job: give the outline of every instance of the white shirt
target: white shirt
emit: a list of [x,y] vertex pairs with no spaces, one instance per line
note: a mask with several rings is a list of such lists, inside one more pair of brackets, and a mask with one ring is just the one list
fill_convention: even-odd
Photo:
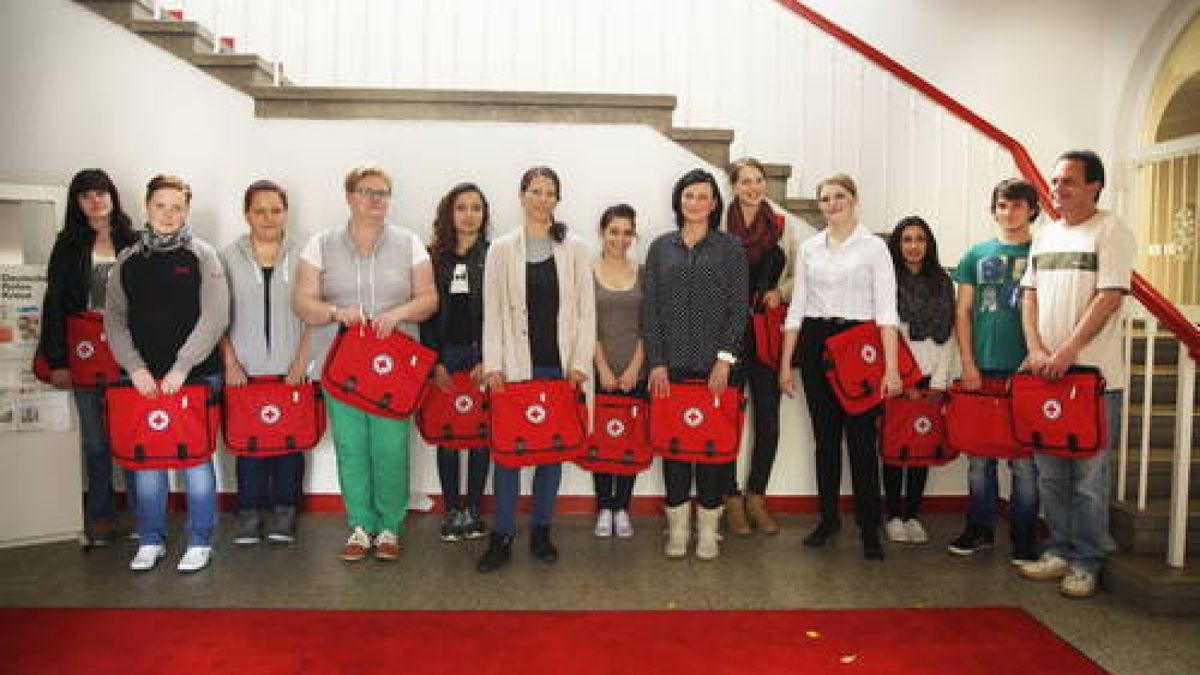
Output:
[[874,320],[880,326],[895,326],[899,324],[896,281],[892,259],[885,243],[861,225],[857,225],[836,251],[831,250],[827,242],[828,229],[800,243],[796,257],[795,276],[791,302],[784,326],[785,331],[798,329],[804,318],[838,318],[862,321]]

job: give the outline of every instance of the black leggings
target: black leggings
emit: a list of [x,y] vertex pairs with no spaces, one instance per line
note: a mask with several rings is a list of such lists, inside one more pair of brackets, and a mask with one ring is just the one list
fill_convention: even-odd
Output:
[[685,461],[664,459],[662,463],[667,507],[674,507],[686,503],[690,496],[694,474],[697,493],[701,507],[708,509],[716,508],[722,505],[729,474],[731,462],[719,464],[694,463]]
[[857,522],[864,534],[877,532],[880,519],[880,494],[879,469],[876,451],[876,410],[860,415],[848,415],[837,400],[825,376],[822,351],[826,338],[853,327],[856,322],[806,318],[799,333],[800,369],[816,443],[815,459],[821,518],[825,520],[837,520],[842,466],[842,441],[845,434],[849,456]]
[[888,517],[906,520],[917,517],[928,475],[928,467],[903,467],[884,464],[882,468],[883,484]]
[[[781,396],[777,372],[758,361],[753,351],[749,350],[743,354],[749,396],[753,407],[754,442],[750,460],[750,469],[746,484],[746,492],[760,495],[765,494],[777,452],[779,433],[779,409]],[[727,494],[738,494],[737,463],[733,462],[729,464]]]

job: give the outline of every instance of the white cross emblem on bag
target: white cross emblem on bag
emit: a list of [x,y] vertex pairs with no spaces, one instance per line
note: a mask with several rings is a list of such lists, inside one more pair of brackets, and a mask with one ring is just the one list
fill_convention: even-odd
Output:
[[260,410],[260,418],[262,422],[268,425],[273,425],[279,422],[282,416],[280,409],[274,405],[269,404],[263,406]]
[[625,424],[619,419],[613,419],[608,421],[605,428],[606,433],[611,437],[616,438],[624,435],[626,428]]
[[389,374],[393,370],[394,364],[393,360],[388,354],[380,354],[375,356],[372,362],[372,369],[376,374],[381,376]]
[[539,425],[546,421],[547,415],[545,408],[539,405],[532,405],[527,408],[525,414],[527,420],[532,424]]
[[929,417],[925,416],[922,416],[913,421],[913,429],[919,434],[924,435],[928,434],[932,431],[933,425]]
[[470,396],[466,394],[462,394],[455,398],[453,404],[454,410],[460,414],[466,414],[472,410],[474,405]]
[[80,342],[76,347],[76,353],[79,358],[83,360],[89,360],[95,353],[95,346],[89,341],[84,340]]
[[161,409],[157,409],[150,412],[147,416],[147,423],[150,428],[155,431],[162,431],[168,427],[170,423],[170,418],[167,412]]
[[866,363],[871,364],[875,362],[878,356],[877,351],[874,346],[869,344],[863,346],[860,353],[862,360]]
[[1062,413],[1062,404],[1056,399],[1049,399],[1044,402],[1042,409],[1043,414],[1047,419],[1054,420],[1058,419]]
[[705,417],[702,411],[696,407],[691,407],[684,412],[683,416],[683,420],[687,426],[694,428],[700,426],[704,421]]

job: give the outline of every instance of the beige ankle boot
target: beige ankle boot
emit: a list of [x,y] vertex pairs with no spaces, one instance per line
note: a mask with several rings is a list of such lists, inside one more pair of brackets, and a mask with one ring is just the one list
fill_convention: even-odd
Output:
[[687,551],[690,534],[691,506],[690,502],[686,502],[678,506],[665,508],[668,521],[668,539],[663,552],[668,558],[677,559],[683,558],[687,555]]
[[749,535],[752,531],[747,516],[745,500],[741,494],[736,495],[731,495],[724,498],[725,507],[726,527],[728,532],[732,534],[743,535]]
[[719,555],[719,543],[720,537],[718,530],[720,519],[725,507],[718,507],[714,509],[699,508],[697,512],[697,536],[696,557],[701,560],[708,561],[715,560]]
[[779,525],[771,516],[767,509],[764,495],[759,495],[748,493],[745,495],[746,507],[746,511],[749,519],[753,526],[765,534],[774,535],[778,533],[780,529]]

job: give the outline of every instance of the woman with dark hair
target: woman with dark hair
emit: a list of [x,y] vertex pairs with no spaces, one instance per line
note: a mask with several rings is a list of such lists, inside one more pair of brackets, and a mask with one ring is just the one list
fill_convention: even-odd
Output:
[[[766,168],[755,158],[744,158],[733,163],[728,174],[735,193],[726,215],[726,229],[744,245],[749,270],[748,303],[753,308],[774,308],[790,300],[792,288],[792,263],[795,246],[794,235],[775,212],[766,198]],[[741,355],[753,409],[754,442],[744,496],[738,486],[737,463],[732,463],[727,494],[725,499],[727,528],[732,534],[748,535],[753,527],[766,534],[777,534],[780,528],[768,511],[765,496],[778,446],[780,394],[776,372],[771,365],[759,362],[752,322],[748,322]]]
[[[678,230],[660,235],[650,246],[645,263],[643,325],[649,389],[653,397],[669,396],[671,382],[692,379],[705,380],[713,394],[720,394],[729,385],[739,360],[748,314],[745,292],[749,282],[744,245],[734,236],[718,231],[723,205],[716,179],[709,173],[698,168],[682,176],[674,186],[671,200]],[[690,535],[691,507],[690,498],[694,476],[698,500],[696,557],[709,561],[719,557],[718,528],[731,469],[727,464],[709,464],[663,459],[669,537],[664,552],[669,559],[686,557]]]
[[[328,228],[311,237],[301,252],[293,301],[296,312],[308,325],[367,328],[381,339],[399,331],[416,338],[419,325],[437,310],[437,293],[427,249],[413,232],[391,223],[387,218],[393,193],[392,178],[383,168],[363,165],[348,172],[342,184],[350,214],[347,224]],[[327,396],[326,401],[337,459],[338,478],[351,532],[338,558],[348,563],[361,562],[372,549],[377,561],[397,561],[408,510],[410,420],[387,417],[362,410]]]
[[[520,198],[524,218],[523,227],[496,240],[488,250],[484,278],[483,364],[487,385],[491,390],[502,390],[506,381],[522,381],[538,378],[564,378],[578,386],[589,379],[596,335],[595,305],[590,254],[579,239],[567,233],[565,225],[554,220],[554,210],[562,195],[558,175],[547,166],[527,169],[520,182]],[[496,466],[493,479],[496,507],[495,521],[488,548],[476,566],[480,572],[493,572],[508,563],[516,527],[516,508],[519,491],[520,470]],[[559,553],[550,538],[550,526],[562,472],[561,463],[537,466],[533,482],[534,511],[531,518],[530,549],[534,556],[546,563],[556,562]]]
[[[219,253],[229,281],[231,300],[230,327],[221,345],[226,387],[244,386],[254,376],[282,376],[289,385],[302,384],[310,369],[309,348],[311,331],[292,311],[290,300],[299,257],[299,244],[286,236],[288,213],[287,192],[279,185],[266,179],[253,182],[244,193],[243,208],[249,231]],[[259,544],[265,522],[268,541],[277,544],[294,543],[296,510],[302,494],[305,457],[300,451],[272,457],[237,457],[236,462],[238,520],[233,543],[245,546]]]
[[[641,336],[642,268],[627,256],[636,236],[636,212],[628,204],[619,204],[605,209],[600,221],[601,255],[594,266],[597,336],[594,361],[598,393],[629,394],[640,393],[644,388],[644,346]],[[598,514],[594,532],[599,538],[615,535],[620,538],[632,537],[633,530],[629,514],[630,501],[636,476],[594,472],[593,478]]]
[[[469,371],[474,382],[482,384],[483,285],[484,267],[487,255],[490,214],[487,200],[479,187],[472,183],[462,183],[451,189],[439,202],[433,226],[433,235],[429,248],[439,300],[439,311],[421,324],[421,341],[440,354],[433,375],[435,385],[448,390],[451,383],[451,373]],[[482,497],[489,469],[488,447],[484,446],[467,450],[467,493],[465,506],[461,503],[460,484],[460,451],[444,448],[437,448],[437,468],[443,496],[445,512],[440,532],[441,540],[449,542],[483,537],[487,532],[480,514]]]
[[[897,283],[897,302],[900,335],[905,339],[924,376],[917,389],[905,393],[913,398],[924,395],[920,390],[944,391],[947,385],[949,366],[955,350],[952,338],[955,316],[954,284],[939,262],[936,239],[929,225],[921,217],[909,216],[900,221],[889,236],[888,247],[893,261]],[[889,539],[895,542],[921,544],[928,542],[928,534],[917,517],[928,474],[928,467],[903,467],[884,464],[882,470],[883,484],[888,515],[884,528]]]
[[[148,183],[146,202],[148,224],[137,244],[120,253],[107,283],[105,328],[114,356],[141,395],[152,399],[160,393],[174,395],[189,380],[201,379],[214,389],[220,385],[217,347],[229,321],[229,291],[217,251],[192,236],[187,220],[192,189],[177,176],[157,175]],[[212,459],[181,471],[187,495],[187,547],[176,568],[181,572],[195,572],[207,566],[211,557],[213,536],[216,525],[216,483]],[[164,556],[167,521],[168,470],[149,469],[136,471],[139,548],[129,567],[135,571],[148,571]]]
[[[51,383],[60,390],[73,388],[68,366],[66,317],[86,311],[104,311],[107,280],[119,253],[137,241],[129,216],[123,211],[117,190],[111,178],[102,169],[85,169],[75,174],[69,186],[65,222],[54,243],[47,270],[47,287],[43,301],[41,330],[38,349],[46,358],[51,369]],[[72,393],[79,413],[81,442],[88,484],[85,505],[85,532],[91,545],[103,546],[112,543],[116,522],[116,513],[112,482],[112,462],[107,431],[103,417],[103,393],[97,389],[74,389]],[[126,496],[129,510],[133,510],[134,484],[132,471],[125,471]]]
[[[886,244],[859,223],[857,187],[851,177],[839,173],[818,183],[817,200],[828,227],[801,243],[797,251],[793,296],[785,323],[782,363],[790,363],[799,341],[801,376],[816,443],[815,459],[821,518],[819,526],[802,541],[806,546],[821,547],[841,529],[838,507],[842,467],[841,446],[845,434],[849,453],[856,513],[865,557],[872,560],[884,558],[879,535],[879,474],[876,443],[875,411],[857,415],[847,414],[826,379],[823,352],[826,339],[866,321],[873,321],[881,328],[885,373],[878,390],[887,398],[901,394],[902,386],[898,368],[898,342],[895,271]],[[793,397],[796,391],[792,368],[782,368],[779,373],[780,390]]]

